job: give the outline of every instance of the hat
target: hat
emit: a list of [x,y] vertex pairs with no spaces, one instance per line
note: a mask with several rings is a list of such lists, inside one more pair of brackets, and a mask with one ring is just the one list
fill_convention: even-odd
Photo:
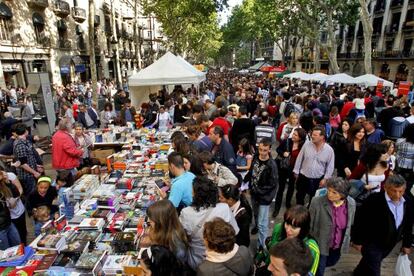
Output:
[[50,185],[52,182],[51,178],[46,176],[43,176],[39,178],[37,182],[39,184],[41,182],[48,182]]

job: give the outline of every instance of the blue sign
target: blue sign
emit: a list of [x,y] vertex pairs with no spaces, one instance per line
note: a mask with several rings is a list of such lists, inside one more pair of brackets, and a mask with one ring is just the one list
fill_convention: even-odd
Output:
[[59,68],[61,69],[60,70],[61,74],[66,75],[66,74],[70,74],[70,67],[68,66],[63,66]]
[[82,73],[86,71],[86,68],[84,64],[78,64],[80,65],[75,65],[75,72]]

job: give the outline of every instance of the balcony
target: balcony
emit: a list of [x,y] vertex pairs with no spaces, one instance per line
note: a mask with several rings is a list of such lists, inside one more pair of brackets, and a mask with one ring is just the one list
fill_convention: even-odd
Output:
[[27,0],[28,5],[33,8],[40,8],[44,9],[48,7],[49,5],[49,4],[48,0]]
[[86,10],[82,8],[78,7],[73,7],[72,10],[72,15],[75,21],[79,22],[80,23],[84,22],[87,19],[86,14]]
[[67,17],[70,13],[70,6],[67,2],[60,0],[58,0],[54,2],[54,10],[55,14],[61,17]]
[[394,24],[392,25],[387,25],[385,29],[385,33],[388,37],[389,36],[395,35],[398,31],[398,24]]
[[402,31],[406,33],[410,33],[414,31],[414,21],[408,21],[404,22],[402,27]]
[[60,39],[59,41],[58,39],[58,48],[63,49],[69,49],[67,50],[71,49],[71,42],[68,40],[64,39]]
[[110,4],[109,4],[105,2],[102,7],[105,14],[111,14],[111,8]]
[[391,9],[395,9],[402,8],[403,4],[403,0],[392,0],[391,5]]
[[379,2],[379,4],[375,5],[374,10],[374,14],[379,14],[384,13],[385,9],[385,7],[384,3]]

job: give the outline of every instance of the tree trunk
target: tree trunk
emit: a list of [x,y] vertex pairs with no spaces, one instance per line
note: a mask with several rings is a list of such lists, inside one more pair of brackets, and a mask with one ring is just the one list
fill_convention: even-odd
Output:
[[139,24],[138,20],[139,14],[139,0],[135,0],[134,3],[134,32],[135,52],[135,59],[137,63],[137,68],[139,71],[142,67],[141,52],[141,41]]
[[369,12],[368,9],[367,4],[365,0],[359,0],[360,6],[361,6],[360,17],[363,28],[364,38],[364,62],[365,74],[372,74],[372,63],[371,65],[372,57],[372,38],[373,28],[370,22]]
[[97,102],[98,98],[97,89],[97,74],[96,67],[95,46],[95,33],[94,28],[95,24],[95,7],[94,0],[89,0],[89,19],[88,17],[89,23],[89,46],[90,68],[91,75],[92,93],[92,97],[93,101]]
[[315,53],[314,54],[314,68],[315,72],[319,72],[320,70],[320,45],[318,41],[315,41],[314,48]]
[[116,74],[117,88],[121,88],[122,90],[122,74],[120,64],[120,60],[118,42],[117,31],[116,26],[117,22],[115,17],[115,13],[113,5],[114,0],[112,0],[111,5],[112,24],[113,30],[113,38],[116,43],[112,45],[115,47],[115,62]]
[[296,53],[297,47],[299,43],[302,38],[300,38],[296,35],[295,37],[297,38],[294,45],[293,46],[293,50],[292,48],[293,53],[292,58],[292,65],[291,65],[293,69],[293,64],[295,64],[295,69],[294,69],[296,72],[296,60],[297,56]]
[[337,53],[336,40],[335,33],[332,10],[328,8],[326,9],[327,21],[327,26],[328,44],[327,42],[328,56],[329,60],[331,69],[333,74],[335,74],[339,73],[339,67],[337,61]]

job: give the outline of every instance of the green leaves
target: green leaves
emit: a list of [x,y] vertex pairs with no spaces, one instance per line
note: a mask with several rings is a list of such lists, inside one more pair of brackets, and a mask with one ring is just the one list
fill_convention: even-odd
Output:
[[215,56],[221,46],[221,34],[218,25],[217,11],[222,10],[227,4],[227,0],[144,0],[143,3],[145,13],[155,15],[162,27],[163,32],[167,37],[166,47],[170,50],[175,53],[191,59],[195,62],[204,62],[210,58]]

